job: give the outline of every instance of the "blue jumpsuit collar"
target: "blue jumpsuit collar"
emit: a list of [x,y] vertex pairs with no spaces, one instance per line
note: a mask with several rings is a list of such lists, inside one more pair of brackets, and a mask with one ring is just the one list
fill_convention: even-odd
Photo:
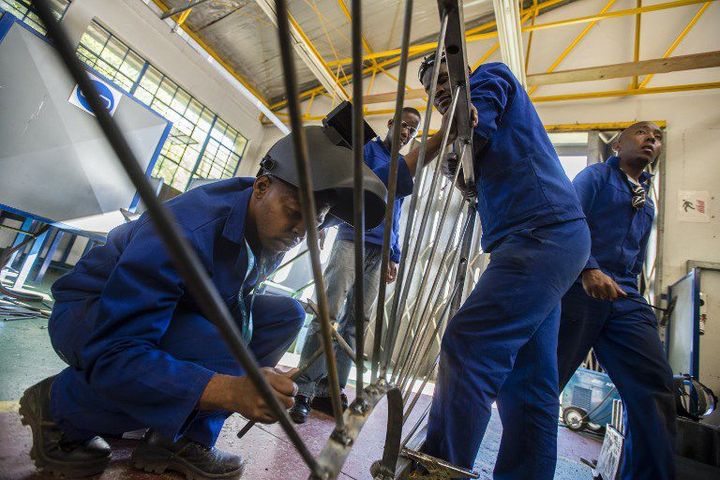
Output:
[[253,191],[252,184],[240,193],[238,200],[232,208],[225,225],[223,229],[223,236],[234,243],[241,244],[245,243],[245,235],[244,237],[246,216]]
[[[610,156],[606,161],[607,164],[615,168],[619,171],[624,174],[624,173],[620,168],[619,164],[620,160],[618,156]],[[640,176],[639,181],[642,184],[644,184],[650,180],[654,175],[646,171],[643,171]]]

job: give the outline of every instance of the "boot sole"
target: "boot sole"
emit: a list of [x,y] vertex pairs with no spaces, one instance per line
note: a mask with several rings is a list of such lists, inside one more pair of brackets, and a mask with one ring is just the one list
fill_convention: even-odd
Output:
[[76,477],[88,477],[102,473],[110,462],[110,458],[91,461],[88,460],[80,462],[62,462],[52,459],[47,458],[42,451],[37,445],[43,444],[43,434],[41,426],[42,418],[42,414],[36,407],[39,402],[33,400],[39,400],[33,398],[36,394],[28,389],[23,394],[19,402],[19,414],[22,425],[31,427],[32,436],[32,446],[30,452],[30,457],[38,470],[57,476]]
[[179,459],[171,452],[167,450],[158,448],[151,448],[144,446],[140,446],[132,453],[131,460],[131,464],[136,468],[149,473],[161,474],[168,470],[183,474],[187,480],[216,480],[235,479],[240,478],[244,470],[245,465],[244,463],[236,470],[228,472],[215,474],[204,472],[185,461]]

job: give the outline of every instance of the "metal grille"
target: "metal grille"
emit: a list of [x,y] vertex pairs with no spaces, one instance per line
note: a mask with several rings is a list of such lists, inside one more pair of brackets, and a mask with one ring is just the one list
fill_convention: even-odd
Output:
[[[454,186],[462,170],[468,185],[472,179],[470,110],[462,4],[458,1],[438,0],[441,27],[436,52],[437,56],[446,55],[453,96],[449,114],[459,120],[457,140],[448,146],[449,130],[445,134],[439,159],[452,149],[464,165],[450,181],[441,175],[439,160],[423,174],[431,115],[440,62],[434,64],[413,193],[410,200],[410,215],[403,239],[403,256],[396,289],[391,299],[386,297],[385,284],[381,283],[370,364],[371,382],[366,385],[363,378],[364,336],[362,275],[364,235],[363,186],[363,144],[361,5],[360,1],[352,1],[353,106],[355,265],[355,308],[357,348],[355,352],[357,397],[346,412],[342,414],[336,362],[333,347],[333,328],[328,317],[328,303],[320,261],[312,182],[300,112],[297,82],[286,0],[277,0],[275,4],[283,70],[303,214],[306,226],[312,271],[318,297],[317,312],[321,321],[323,345],[311,358],[308,365],[323,354],[327,365],[335,428],[320,454],[314,456],[300,437],[261,373],[257,362],[243,340],[237,326],[193,250],[179,233],[171,214],[160,204],[125,139],[102,104],[67,38],[53,16],[47,0],[37,0],[38,12],[63,59],[97,115],[97,119],[132,181],[136,185],[160,236],[184,281],[209,320],[216,324],[224,339],[310,470],[312,479],[336,478],[363,425],[379,401],[387,396],[388,420],[383,457],[372,466],[371,473],[377,479],[394,476],[400,450],[417,430],[427,414],[427,409],[405,439],[401,439],[402,430],[419,398],[422,388],[413,394],[413,385],[418,381],[423,387],[438,366],[439,355],[433,351],[447,321],[463,299],[466,285],[482,267],[483,261],[476,246],[475,207],[471,200],[462,198]],[[394,129],[393,134],[381,276],[385,278],[388,267],[390,235],[395,203],[400,129]],[[400,68],[394,122],[398,126],[404,101],[413,1],[407,0],[405,4]],[[254,426],[250,421],[239,436]],[[467,275],[469,264],[473,270]]]

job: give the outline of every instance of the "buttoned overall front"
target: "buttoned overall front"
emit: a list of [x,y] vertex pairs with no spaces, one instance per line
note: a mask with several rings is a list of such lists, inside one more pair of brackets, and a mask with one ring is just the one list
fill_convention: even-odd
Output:
[[561,298],[577,277],[587,260],[589,252],[589,234],[578,200],[540,120],[523,88],[504,64],[490,63],[479,67],[470,77],[471,99],[478,112],[479,123],[474,132],[474,159],[479,213],[483,228],[482,246],[491,255],[488,267],[463,305],[449,323],[442,341],[439,374],[429,418],[428,433],[424,451],[465,468],[472,468],[490,417],[492,403],[496,402],[503,425],[503,435],[494,472],[494,479],[551,480],[555,470],[558,403],[557,371],[555,364]]
[[[624,480],[669,480],[674,478],[675,403],[672,388],[672,373],[659,338],[657,318],[638,291],[638,276],[642,269],[654,216],[654,206],[650,197],[639,210],[632,206],[632,190],[626,175],[619,167],[619,158],[611,157],[606,162],[588,166],[573,181],[587,218],[592,237],[592,253],[585,268],[599,269],[616,281],[628,296],[643,303],[620,297],[613,302],[595,299],[587,295],[579,278],[563,299],[558,354],[560,387],[564,387],[592,348],[621,395],[627,416],[625,442],[620,477]],[[639,179],[645,189],[649,190],[650,175],[644,172]]]
[[[52,417],[71,438],[82,439],[98,434],[117,434],[136,429],[153,427],[166,437],[176,438],[182,434],[207,446],[213,445],[230,411],[197,411],[198,401],[211,377],[216,373],[243,375],[243,370],[223,341],[217,328],[205,317],[180,277],[147,214],[136,220],[110,231],[107,243],[90,251],[71,272],[56,282],[52,289],[56,302],[49,324],[51,340],[57,352],[70,366],[60,373],[53,384],[51,400]],[[305,316],[299,302],[287,297],[264,295],[251,296],[259,275],[258,262],[249,262],[249,249],[244,236],[246,214],[252,191],[253,178],[233,178],[197,188],[167,202],[183,235],[194,248],[216,287],[245,335],[253,334],[249,346],[262,366],[274,366],[297,335]],[[268,271],[279,259],[268,260]]]

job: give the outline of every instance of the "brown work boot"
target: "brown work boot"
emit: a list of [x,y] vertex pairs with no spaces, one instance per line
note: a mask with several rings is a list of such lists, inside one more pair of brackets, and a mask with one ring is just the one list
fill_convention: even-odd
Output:
[[56,377],[52,376],[25,390],[21,398],[19,413],[23,425],[29,425],[32,431],[33,442],[30,455],[38,469],[57,475],[64,475],[68,477],[83,477],[95,475],[104,471],[111,459],[111,448],[99,435],[83,441],[73,441],[68,439],[53,420],[50,413],[50,396],[51,386]]

